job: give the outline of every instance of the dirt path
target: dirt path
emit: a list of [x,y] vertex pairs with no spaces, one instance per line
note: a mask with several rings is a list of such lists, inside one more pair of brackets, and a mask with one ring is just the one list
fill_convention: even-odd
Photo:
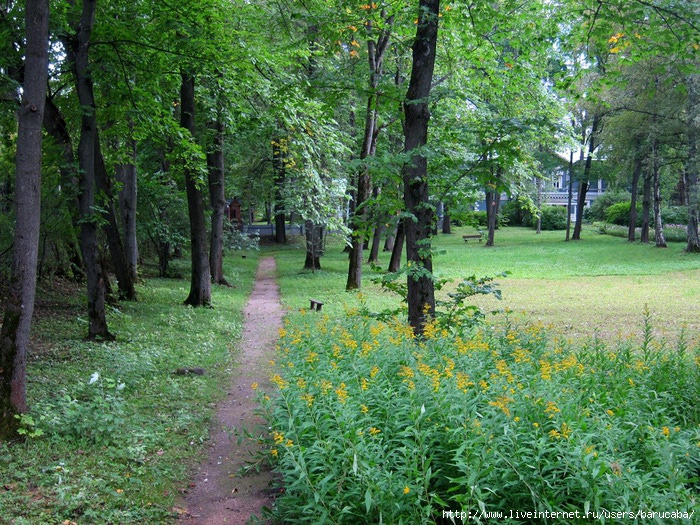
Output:
[[257,405],[251,384],[258,383],[264,390],[269,390],[269,362],[273,357],[278,330],[282,325],[283,310],[279,302],[280,296],[275,277],[276,264],[273,257],[260,258],[254,287],[244,311],[244,324],[237,370],[233,376],[227,397],[218,406],[217,415],[210,432],[212,443],[208,459],[201,464],[190,489],[181,505],[184,510],[180,517],[190,525],[245,525],[252,515],[259,515],[262,507],[271,505],[272,499],[269,489],[271,477],[268,471],[240,476],[239,469],[248,463],[259,448],[255,440],[245,439],[239,444],[238,437],[244,428],[254,436],[261,435],[263,421],[253,414]]

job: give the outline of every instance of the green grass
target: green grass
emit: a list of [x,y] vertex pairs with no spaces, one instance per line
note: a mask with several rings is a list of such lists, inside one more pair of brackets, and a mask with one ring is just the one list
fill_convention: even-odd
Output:
[[[194,309],[181,305],[188,292],[189,280],[148,279],[138,288],[139,300],[109,311],[108,322],[118,341],[106,344],[84,342],[87,331],[80,290],[66,285],[59,290],[47,288],[39,294],[44,307],[39,310],[28,371],[28,392],[31,411],[25,430],[36,435],[22,443],[0,444],[0,509],[0,522],[18,525],[77,523],[167,523],[174,519],[173,507],[180,490],[186,486],[192,465],[202,454],[207,439],[210,417],[235,364],[236,346],[241,327],[241,311],[251,289],[257,258],[255,253],[244,259],[232,255],[225,263],[227,276],[236,288],[213,288],[213,309]],[[202,376],[182,376],[172,373],[179,367],[203,367],[207,372]]]
[[[496,232],[496,246],[489,248],[472,240],[466,245],[460,235],[473,230],[459,227],[453,235],[439,235],[434,239],[436,277],[453,280],[439,296],[444,297],[462,279],[471,275],[491,277],[508,270],[510,276],[496,279],[503,293],[503,301],[498,301],[492,296],[475,297],[473,303],[487,310],[506,309],[553,326],[560,333],[573,337],[638,337],[645,305],[651,314],[654,327],[658,335],[675,338],[683,331],[692,334],[700,332],[700,319],[694,313],[700,305],[700,256],[683,252],[683,243],[669,243],[668,249],[657,249],[653,245],[631,244],[620,238],[601,235],[592,230],[583,230],[583,240],[565,243],[563,232],[543,232],[537,236],[533,230],[522,228],[504,228]],[[347,254],[342,253],[342,244],[331,237],[321,262],[323,269],[315,274],[302,270],[303,256],[299,239],[294,249],[272,250],[278,261],[283,299],[292,310],[307,308],[309,296],[325,302],[324,308],[333,315],[342,314],[346,309],[361,306],[357,294],[344,292],[347,275]],[[364,265],[363,300],[373,312],[399,305],[396,297],[383,291],[370,280],[382,274]],[[380,266],[388,263],[389,254],[380,254]]]

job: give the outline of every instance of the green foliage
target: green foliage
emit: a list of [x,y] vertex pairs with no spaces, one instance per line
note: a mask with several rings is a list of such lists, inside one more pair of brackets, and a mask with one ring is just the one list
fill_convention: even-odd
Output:
[[525,226],[531,224],[531,214],[528,208],[523,207],[519,199],[511,200],[503,204],[500,211],[500,215],[505,219],[510,226]]
[[646,336],[640,347],[627,342],[614,347],[595,340],[576,346],[551,336],[546,328],[537,324],[484,329],[466,340],[432,323],[425,327],[425,338],[417,343],[410,328],[397,321],[380,322],[351,311],[347,318],[304,318],[283,330],[278,374],[273,377],[275,396],[260,396],[271,430],[268,455],[284,486],[272,514],[284,523],[304,523],[312,520],[333,523],[440,523],[445,510],[464,509],[499,512],[509,509],[556,512],[662,508],[672,501],[674,508],[688,513],[694,510],[699,416],[697,409],[698,351],[681,340],[676,348],[667,348],[654,338],[647,318],[643,328]]
[[597,222],[606,220],[606,213],[608,208],[614,204],[630,202],[630,197],[629,193],[606,192],[594,199],[589,209],[589,216],[591,221]]
[[[477,278],[475,274],[464,279],[451,291],[447,292],[444,299],[436,298],[435,311],[435,321],[439,327],[464,336],[470,335],[474,328],[482,324],[486,318],[485,312],[477,306],[465,303],[466,299],[479,295],[491,295],[500,301],[502,296],[494,277],[489,276]],[[435,291],[442,290],[450,281],[445,279],[438,280],[419,265],[410,265],[401,269],[397,272],[388,273],[374,279],[373,282],[380,285],[383,290],[393,292],[401,298],[403,306],[407,301],[407,278],[419,279],[426,276],[434,281]],[[386,309],[378,313],[371,312],[363,303],[360,310],[368,316],[382,320],[390,319],[404,312],[405,307],[393,309]],[[509,273],[503,272],[497,276],[504,277]]]
[[[257,265],[256,252],[250,252],[246,259],[236,258],[236,268],[225,269],[237,287],[213,289],[214,309],[185,308],[180,304],[187,282],[152,279],[139,288],[139,303],[129,303],[109,312],[110,324],[120,337],[108,345],[81,341],[84,331],[81,296],[55,284],[40,292],[46,303],[61,305],[60,309],[38,316],[34,332],[33,354],[28,366],[30,413],[20,416],[21,430],[26,437],[24,443],[0,443],[0,505],[3,521],[20,525],[71,523],[171,523],[178,490],[190,479],[192,462],[199,460],[206,447],[210,419],[217,400],[225,394],[232,367],[231,341],[237,340],[241,330],[240,315]],[[201,376],[180,376],[173,373],[178,367],[203,367],[207,372]]]
[[228,250],[244,251],[253,250],[257,251],[259,248],[259,236],[255,235],[250,235],[235,228],[225,228],[224,235],[224,247]]
[[541,210],[541,230],[562,230],[566,229],[567,221],[567,211],[565,206],[544,206]]
[[661,214],[664,224],[669,225],[681,225],[685,226],[688,222],[688,206],[673,206],[671,207],[666,207],[661,209]]
[[125,406],[122,392],[126,385],[111,378],[101,378],[96,371],[89,379],[79,383],[76,387],[58,394],[54,399],[40,400],[32,409],[33,427],[28,431],[36,434],[65,439],[74,442],[88,442],[96,445],[109,446],[123,434],[125,422]]
[[[605,212],[605,220],[610,223],[623,226],[629,224],[631,206],[631,202],[627,201],[628,202],[620,202],[608,207]],[[641,204],[637,204],[637,226],[641,226],[641,213],[642,209]]]
[[487,227],[487,215],[485,211],[469,211],[464,213],[460,216],[458,216],[458,221],[464,223],[464,225],[470,226],[476,228],[483,228]]
[[[482,308],[472,304],[465,304],[466,300],[477,295],[491,295],[497,299],[502,300],[501,291],[498,287],[498,283],[493,282],[495,278],[489,276],[477,278],[476,275],[471,275],[458,284],[455,291],[447,293],[448,300],[436,299],[435,320],[439,327],[463,336],[471,335],[472,330],[486,321],[486,316]],[[509,272],[503,272],[498,276],[506,277]]]

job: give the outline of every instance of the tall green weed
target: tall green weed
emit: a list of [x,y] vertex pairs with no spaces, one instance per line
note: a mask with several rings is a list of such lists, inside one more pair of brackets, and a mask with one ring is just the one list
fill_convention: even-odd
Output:
[[[285,486],[272,514],[283,523],[446,523],[450,511],[472,512],[472,522],[487,523],[485,512],[503,512],[501,523],[527,523],[509,511],[572,512],[647,510],[678,510],[690,513],[696,509],[697,481],[700,470],[699,353],[683,341],[673,350],[654,340],[647,321],[642,348],[623,343],[614,347],[594,340],[580,346],[550,335],[548,328],[537,324],[481,328],[473,337],[464,338],[434,322],[426,326],[424,339],[416,340],[410,328],[396,320],[380,321],[353,310],[343,319],[306,315],[281,331],[279,371],[272,379],[278,392],[259,395],[272,431],[268,455]],[[556,518],[550,523],[570,523]]]

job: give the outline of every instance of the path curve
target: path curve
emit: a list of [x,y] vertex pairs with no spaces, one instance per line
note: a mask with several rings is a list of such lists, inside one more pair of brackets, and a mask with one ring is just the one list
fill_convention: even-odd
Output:
[[275,279],[276,266],[274,257],[264,257],[259,260],[254,288],[244,309],[244,323],[237,366],[230,385],[227,397],[219,403],[215,420],[210,431],[211,446],[208,458],[200,466],[183,503],[184,511],[180,517],[190,525],[245,525],[254,514],[258,517],[263,506],[271,506],[272,500],[270,489],[271,473],[265,469],[258,473],[252,472],[240,477],[239,469],[249,463],[260,448],[256,440],[244,438],[239,445],[238,438],[244,429],[254,436],[260,435],[265,422],[253,413],[258,405],[255,401],[255,392],[250,385],[257,382],[264,391],[270,391],[269,372],[269,361],[274,358],[275,345],[283,320],[284,311],[280,303],[279,289]]

